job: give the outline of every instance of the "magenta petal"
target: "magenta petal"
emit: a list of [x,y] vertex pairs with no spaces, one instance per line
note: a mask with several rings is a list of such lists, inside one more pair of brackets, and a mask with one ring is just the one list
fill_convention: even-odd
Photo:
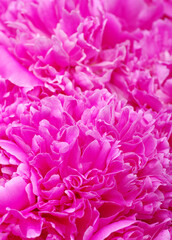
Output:
[[1,214],[5,213],[7,207],[16,209],[21,210],[29,204],[27,194],[25,189],[26,185],[26,184],[22,178],[20,177],[14,177],[5,184],[5,187],[1,187],[0,185],[0,212]]
[[95,167],[102,170],[105,168],[108,155],[110,151],[111,147],[110,143],[108,141],[103,143],[102,142],[101,149],[97,158],[96,160],[95,158],[94,167]]
[[121,35],[121,26],[119,22],[119,21],[116,16],[109,13],[107,13],[107,21],[106,23],[104,32],[103,37],[103,45],[105,46],[109,46],[114,47],[116,43],[120,41],[122,33]]
[[172,0],[28,0],[0,0],[0,7],[0,240],[21,239],[58,240],[144,240],[170,240],[172,236],[172,159],[172,20]]
[[135,223],[135,221],[129,220],[120,220],[122,221],[115,222],[108,225],[102,228],[102,229],[95,233],[91,239],[92,240],[104,239],[106,238],[112,233],[125,228]]
[[171,240],[170,232],[167,230],[162,230],[158,235],[158,236],[153,239],[156,240],[163,240],[163,239],[167,240]]
[[[55,3],[56,2],[52,0],[48,1],[42,0],[39,4],[38,11],[41,21],[44,23],[48,31],[49,31],[54,28],[56,27],[57,21],[56,9],[54,7]],[[44,20],[47,19],[46,21]]]
[[97,158],[100,150],[100,146],[97,140],[95,140],[89,144],[85,150],[83,154],[83,168],[84,172],[88,170],[92,166],[94,162]]
[[5,140],[0,140],[0,147],[4,149],[7,153],[9,153],[14,156],[19,160],[22,162],[25,162],[26,161],[28,157],[15,143]]
[[38,154],[32,161],[32,165],[41,173],[41,175],[45,176],[45,175],[54,165],[54,164],[51,158],[48,153],[42,153]]
[[157,142],[155,138],[152,137],[154,136],[149,135],[147,137],[146,135],[143,139],[143,141],[145,148],[145,155],[148,156],[152,155],[156,148],[157,144]]
[[136,89],[133,91],[133,95],[136,100],[136,101],[139,105],[140,106],[146,105],[147,106],[158,112],[159,111],[161,110],[162,106],[162,104],[156,97],[152,96],[151,95],[139,90]]
[[39,220],[41,219],[34,219],[30,217],[31,218],[24,219],[21,221],[20,226],[21,231],[23,236],[29,239],[30,238],[35,238],[40,236],[42,229],[42,227],[43,223]]
[[0,48],[0,53],[1,51],[0,58],[0,63],[1,61],[0,70],[0,75],[5,78],[6,78],[14,84],[21,87],[26,87],[30,89],[31,89],[35,86],[42,85],[40,80],[35,77],[32,73],[27,70],[20,64],[14,58],[5,48],[1,47]]
[[[12,217],[13,221],[17,220],[16,223],[17,226],[20,231],[19,232],[20,236],[25,239],[28,238],[26,239],[34,238],[34,239],[40,236],[42,229],[43,224],[42,220],[38,217],[31,213],[27,214],[22,213],[13,209],[8,211],[8,215]],[[14,238],[17,239],[17,238],[18,237]]]

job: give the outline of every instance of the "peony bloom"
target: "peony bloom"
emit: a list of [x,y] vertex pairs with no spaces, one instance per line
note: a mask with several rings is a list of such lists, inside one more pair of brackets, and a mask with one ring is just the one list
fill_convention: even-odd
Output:
[[[0,33],[1,37],[0,44],[3,45],[1,58],[11,62],[11,67],[4,63],[0,69],[1,77],[8,78],[12,75],[11,83],[24,87],[20,79],[25,78],[25,87],[40,87],[44,86],[49,95],[56,93],[72,94],[76,91],[82,90],[82,91],[105,87],[112,92],[117,91],[120,97],[124,95],[128,99],[138,105],[149,105],[144,100],[142,104],[136,96],[139,90],[137,85],[140,81],[149,82],[153,81],[154,89],[149,93],[144,93],[143,98],[151,98],[155,101],[171,102],[170,97],[167,89],[171,82],[161,86],[163,82],[170,74],[171,34],[170,23],[171,25],[170,12],[171,4],[169,0],[148,1],[140,0],[136,2],[131,0],[123,1],[116,1],[118,0],[104,2],[100,0],[88,1],[60,1],[52,0],[30,1],[16,0],[14,1],[1,1],[2,9],[0,13]],[[16,75],[15,69],[21,72],[19,76]],[[150,85],[146,82],[146,86]]]
[[4,128],[1,134],[0,146],[1,150],[1,208],[0,212],[1,218],[1,235],[3,240],[12,236],[21,239],[117,239],[117,236],[127,240],[130,236],[136,239],[150,239],[155,236],[165,234],[170,236],[170,228],[171,214],[169,196],[170,198],[172,180],[170,176],[171,168],[170,142],[172,125],[170,114],[166,111],[157,113],[149,110],[140,109],[135,110],[124,101],[119,101],[116,96],[105,90],[87,91],[84,95],[68,96],[62,95],[47,97],[41,100],[30,101],[20,98],[12,105],[7,106],[1,113],[2,117],[1,124]]
[[11,239],[66,240],[170,240],[172,236],[172,199],[172,109],[171,105],[172,75],[172,42],[171,1],[165,0],[150,1],[146,0],[109,0],[105,2],[101,0],[88,1],[84,0],[30,0],[2,0],[0,4],[0,239],[5,240]]

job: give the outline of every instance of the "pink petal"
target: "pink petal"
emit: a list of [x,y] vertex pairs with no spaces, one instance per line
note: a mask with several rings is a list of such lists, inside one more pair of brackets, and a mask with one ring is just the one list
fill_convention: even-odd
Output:
[[28,156],[14,143],[7,140],[0,140],[0,147],[4,149],[7,153],[9,153],[14,156],[19,160],[22,162],[25,162],[27,160]]
[[171,240],[170,232],[167,230],[162,230],[158,235],[158,236],[153,239],[155,240]]
[[94,234],[91,239],[92,240],[104,239],[106,238],[112,233],[125,228],[135,223],[135,221],[129,220],[120,220],[122,221],[115,222],[108,225],[104,227]]
[[14,58],[5,48],[1,47],[0,48],[0,53],[1,51],[0,58],[0,63],[1,61],[0,70],[0,75],[5,78],[6,78],[14,84],[21,87],[26,87],[30,89],[31,89],[35,86],[42,85],[41,81],[35,77],[32,73],[27,70],[20,64]]
[[27,194],[25,188],[27,184],[25,182],[21,177],[14,177],[5,184],[5,187],[1,187],[0,185],[0,213],[3,214],[5,213],[7,207],[16,209],[21,210],[27,206],[29,204]]

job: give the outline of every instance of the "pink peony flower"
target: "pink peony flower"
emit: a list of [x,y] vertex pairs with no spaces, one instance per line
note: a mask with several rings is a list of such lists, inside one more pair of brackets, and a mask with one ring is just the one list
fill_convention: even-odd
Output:
[[90,1],[34,0],[2,0],[0,4],[0,239],[75,240],[120,240],[163,240],[170,240],[172,236],[172,202],[171,198],[172,194],[172,110],[171,106],[172,74],[172,49],[171,12],[172,4],[170,0],[107,1],[97,0]]
[[152,111],[136,110],[126,105],[125,101],[118,101],[116,97],[105,90],[99,91],[98,90],[73,97],[62,95],[47,97],[41,100],[30,101],[19,98],[15,104],[7,106],[3,111],[1,125],[5,127],[0,141],[1,153],[1,199],[0,203],[1,225],[1,234],[4,239],[8,237],[48,239],[113,239],[118,236],[126,239],[133,236],[135,239],[144,238],[150,239],[163,234],[169,236],[169,229],[171,218],[169,195],[171,191],[172,180],[170,176],[171,166],[170,161],[171,157],[169,141],[172,127],[170,114],[166,111],[157,113]]
[[[3,53],[1,57],[12,63],[10,67],[4,64],[0,70],[1,77],[10,78],[10,73],[12,76],[11,81],[19,86],[24,84],[18,79],[24,77],[26,82],[25,87],[44,86],[49,95],[59,93],[74,94],[74,87],[78,92],[78,87],[83,90],[107,87],[112,92],[117,91],[120,97],[124,95],[128,99],[138,105],[152,106],[151,102],[157,101],[170,102],[170,97],[167,90],[169,83],[165,86],[161,86],[162,82],[168,77],[170,69],[170,54],[171,50],[170,35],[170,25],[171,23],[169,11],[171,4],[169,1],[146,1],[140,0],[136,3],[130,0],[126,2],[120,1],[109,1],[105,3],[99,0],[90,2],[84,1],[30,1],[16,0],[14,1],[2,2],[1,21],[1,44],[6,48],[0,49]],[[139,97],[151,99],[140,102],[137,96],[138,92],[137,81],[139,85],[142,78],[148,87],[147,81],[153,81],[154,90]],[[16,76],[15,68],[21,71],[21,76]],[[15,62],[14,56],[18,60]]]

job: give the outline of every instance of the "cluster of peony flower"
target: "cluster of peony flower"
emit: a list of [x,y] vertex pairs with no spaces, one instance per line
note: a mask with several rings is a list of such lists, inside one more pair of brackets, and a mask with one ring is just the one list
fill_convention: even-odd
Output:
[[172,236],[172,44],[172,0],[166,0],[39,0],[0,0],[0,7],[0,240],[22,240],[27,239],[50,240],[171,240]]

